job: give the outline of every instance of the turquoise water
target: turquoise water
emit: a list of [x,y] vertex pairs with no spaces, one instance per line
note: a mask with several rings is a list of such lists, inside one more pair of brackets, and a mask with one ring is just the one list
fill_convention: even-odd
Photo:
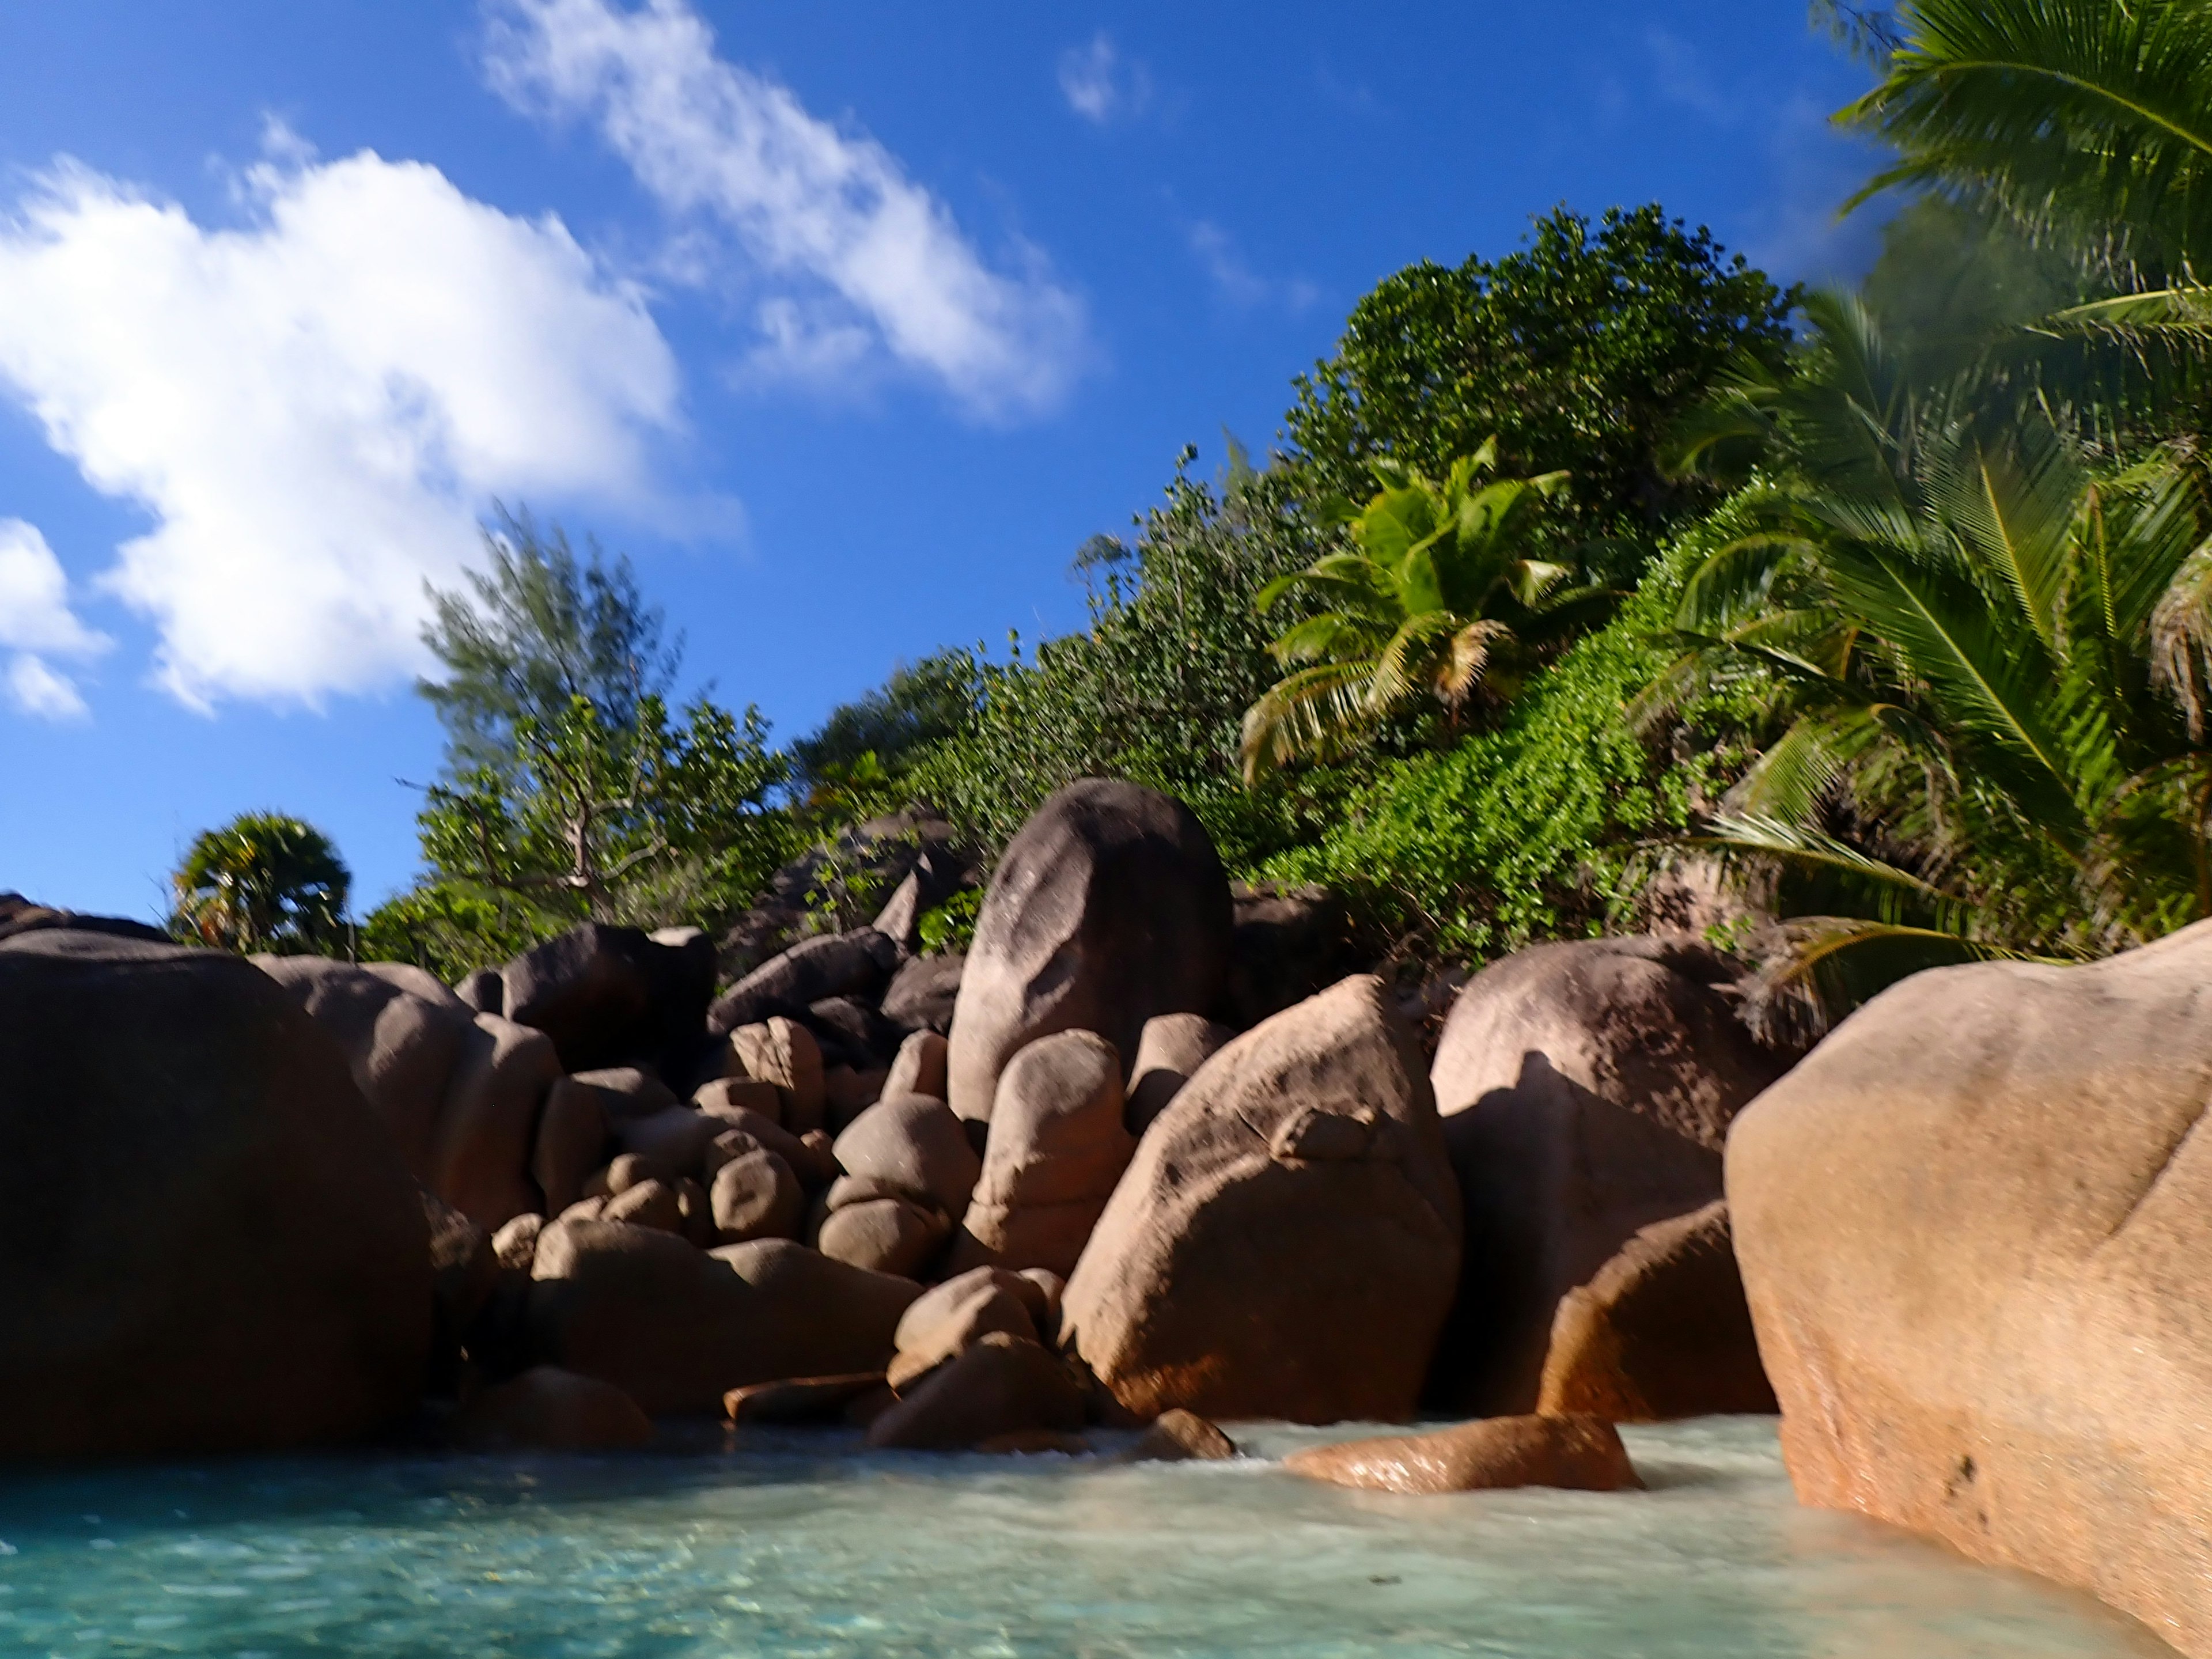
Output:
[[1651,1492],[1609,1495],[1536,1492],[1409,1498],[1347,1492],[1297,1480],[1263,1460],[1345,1431],[1253,1431],[1257,1457],[1231,1464],[1101,1468],[1057,1457],[1018,1459],[866,1455],[847,1436],[763,1435],[731,1450],[598,1458],[320,1458],[9,1478],[0,1492],[0,1654],[270,1656],[1339,1656],[1468,1654],[1531,1659],[1832,1659],[2168,1654],[2166,1648],[2093,1601],[2016,1575],[1985,1570],[1872,1524],[1793,1506],[1769,1421],[1746,1418],[1626,1431]]

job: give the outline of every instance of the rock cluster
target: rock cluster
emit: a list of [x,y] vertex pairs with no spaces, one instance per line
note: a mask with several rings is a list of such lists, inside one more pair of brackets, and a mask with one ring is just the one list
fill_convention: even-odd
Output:
[[1435,1069],[1382,981],[1346,970],[1346,918],[1327,894],[1232,890],[1205,830],[1181,802],[1127,783],[1086,780],[1045,802],[1000,862],[965,957],[917,956],[919,915],[968,875],[948,842],[918,819],[866,843],[894,894],[872,924],[841,930],[772,910],[717,945],[697,932],[585,925],[449,989],[414,968],[294,957],[240,961],[0,899],[0,1453],[15,1455],[315,1444],[390,1425],[430,1394],[451,1439],[467,1445],[630,1446],[659,1414],[724,1410],[735,1424],[844,1419],[884,1448],[1082,1452],[1105,1432],[1153,1426],[1127,1456],[1217,1457],[1235,1449],[1208,1418],[1406,1421],[1455,1373],[1448,1321],[1485,1367],[1533,1395],[1556,1323],[1547,1410],[1631,1417],[1736,1407],[1756,1377],[1724,1223],[1637,1234],[1717,1197],[1719,1138],[1759,1057],[1718,1000],[1717,958],[1644,942],[1598,942],[1496,967],[1468,986]]

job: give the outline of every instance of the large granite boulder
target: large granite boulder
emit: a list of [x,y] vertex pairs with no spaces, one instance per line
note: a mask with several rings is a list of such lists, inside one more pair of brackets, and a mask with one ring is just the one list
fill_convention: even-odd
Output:
[[1418,1046],[1376,978],[1359,975],[1269,1019],[1209,1059],[1146,1132],[1065,1289],[1061,1334],[1123,1405],[1145,1418],[1177,1406],[1214,1418],[1401,1420],[1413,1414],[1460,1266],[1460,1205]]
[[1115,1045],[1125,1067],[1134,1060],[1142,1026],[1158,1013],[1206,1012],[1220,993],[1229,959],[1232,921],[1228,881],[1206,830],[1182,802],[1130,783],[1092,779],[1073,784],[1048,799],[1010,842],[988,887],[963,971],[950,1036],[948,1102],[963,1119],[988,1120],[1000,1072],[1017,1052],[1042,1036],[1073,1029],[1096,1031]]
[[1642,1229],[1589,1282],[1566,1293],[1556,1313],[1539,1391],[1537,1411],[1548,1415],[1593,1414],[1616,1422],[1660,1421],[1717,1413],[1765,1413],[1777,1408],[1760,1358],[1734,1252],[1726,1201],[1717,1200],[1698,1211]]
[[1721,1196],[1721,1151],[1733,1115],[1785,1069],[1790,1059],[1757,1042],[1723,993],[1735,972],[1729,960],[1695,941],[1628,937],[1541,945],[1485,967],[1460,993],[1441,1036],[1431,1076],[1465,1208],[1466,1268],[1431,1389],[1433,1402],[1457,1411],[1498,1416],[1533,1410],[1555,1311],[1563,1295],[1589,1279],[1641,1227],[1698,1209]]
[[476,1012],[428,973],[404,963],[356,964],[315,957],[259,957],[253,960],[336,1041],[360,1090],[384,1121],[407,1169],[430,1191],[489,1231],[517,1215],[538,1210],[548,1201],[533,1172],[541,1110],[561,1072],[554,1045],[543,1034],[494,1015]]
[[70,928],[28,929],[0,945],[0,1458],[180,1455],[335,1443],[365,1433],[412,1407],[422,1385],[433,1338],[434,1297],[428,1229],[416,1186],[332,1040],[272,981],[241,958]]
[[1071,1273],[1135,1150],[1136,1140],[1125,1126],[1121,1062],[1110,1043],[1090,1031],[1062,1031],[1038,1039],[1014,1055],[1000,1079],[980,1178],[975,1184],[949,1265],[957,1272],[980,1266],[1046,1269],[1063,1278]]
[[707,1013],[708,1029],[718,1036],[777,1015],[799,1016],[823,1000],[880,994],[898,963],[898,948],[892,940],[870,927],[805,940],[758,967],[714,1001]]
[[2079,1586],[2135,1615],[2187,1654],[2212,1654],[2212,924],[2198,924],[2156,944],[2086,967],[1981,963],[1912,975],[1859,1010],[1737,1120],[1728,1148],[1727,1181],[1737,1252],[1763,1358],[1782,1407],[1783,1447],[1800,1498],[1931,1534],[1976,1559],[2023,1568]]

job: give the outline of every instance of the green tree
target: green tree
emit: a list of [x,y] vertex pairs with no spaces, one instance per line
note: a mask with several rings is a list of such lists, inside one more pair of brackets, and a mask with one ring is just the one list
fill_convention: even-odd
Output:
[[2012,954],[2075,958],[2142,941],[2212,910],[2207,825],[2212,774],[2200,736],[2212,585],[2203,476],[2188,451],[2160,451],[2133,467],[2099,460],[2066,426],[1902,375],[1863,307],[1825,297],[1809,302],[1819,338],[1798,376],[1739,396],[1790,482],[1767,499],[1761,526],[1717,550],[1689,578],[1672,630],[1681,653],[1644,699],[1646,713],[1732,681],[1759,687],[1775,736],[1715,820],[1709,844],[1776,872],[1788,936],[1769,982],[1835,1012],[1903,974],[1939,961]]
[[1788,346],[1787,317],[1795,296],[1655,205],[1607,211],[1598,226],[1563,209],[1536,221],[1531,245],[1493,262],[1475,256],[1455,270],[1424,261],[1386,279],[1354,307],[1335,356],[1298,380],[1287,433],[1316,495],[1364,499],[1371,460],[1389,457],[1432,477],[1495,434],[1504,471],[1523,476],[1564,468],[1576,478],[1576,495],[1558,518],[1563,537],[1629,537],[1641,543],[1715,499],[1703,482],[1673,479],[1657,465],[1657,447],[1677,414],[1705,394],[1717,373],[1743,353],[1778,366]]
[[973,725],[982,690],[981,670],[971,651],[955,649],[938,652],[913,664],[899,664],[884,685],[835,708],[817,731],[790,745],[799,783],[811,796],[887,787],[933,745],[964,732]]
[[1486,480],[1496,467],[1497,440],[1452,462],[1441,485],[1394,461],[1374,464],[1383,487],[1350,525],[1350,545],[1267,583],[1255,600],[1261,613],[1297,592],[1322,607],[1285,629],[1268,647],[1276,662],[1294,668],[1253,703],[1242,723],[1241,757],[1247,781],[1295,759],[1338,759],[1366,742],[1382,724],[1431,702],[1442,707],[1449,732],[1457,733],[1467,703],[1480,691],[1497,702],[1510,701],[1534,660],[1531,652],[1591,611],[1589,590],[1566,588],[1571,567],[1530,556],[1543,515],[1565,492],[1565,473]]
[[429,788],[422,822],[424,858],[439,878],[526,899],[552,915],[611,921],[665,921],[657,900],[670,890],[724,892],[723,908],[748,901],[787,852],[790,837],[782,815],[770,811],[767,797],[787,776],[786,763],[766,748],[766,722],[750,708],[741,719],[703,698],[690,705],[678,725],[658,695],[638,700],[627,726],[611,721],[590,698],[578,695],[550,721],[529,714],[517,719],[511,764],[483,767]]
[[503,514],[487,534],[488,569],[453,592],[432,591],[434,617],[424,636],[447,676],[417,686],[447,728],[447,765],[418,815],[426,873],[416,887],[373,912],[364,931],[377,953],[422,964],[449,976],[507,957],[585,918],[655,927],[680,921],[713,927],[750,903],[793,840],[787,816],[771,799],[788,775],[756,708],[736,715],[702,696],[672,715],[665,694],[679,653],[663,645],[661,613],[646,605],[626,561],[608,562],[595,548],[580,562],[559,529],[540,532],[526,513]]
[[558,525],[541,531],[527,511],[500,508],[483,534],[487,569],[466,574],[463,586],[449,591],[429,588],[433,613],[422,640],[443,666],[442,678],[418,680],[416,689],[447,728],[448,765],[457,772],[509,764],[518,750],[520,720],[556,721],[578,696],[588,699],[609,726],[628,727],[642,696],[664,693],[675,672],[681,649],[663,645],[663,615],[644,603],[628,559],[608,561],[594,543],[581,562]]
[[171,880],[176,902],[171,929],[182,939],[241,953],[329,953],[342,950],[350,875],[327,836],[299,818],[276,813],[250,812],[195,837]]

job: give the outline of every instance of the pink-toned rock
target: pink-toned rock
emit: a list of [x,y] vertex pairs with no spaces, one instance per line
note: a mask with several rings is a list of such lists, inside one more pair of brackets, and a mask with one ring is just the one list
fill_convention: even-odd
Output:
[[726,1416],[733,1423],[791,1424],[837,1422],[853,1402],[883,1387],[884,1377],[880,1370],[823,1377],[791,1378],[741,1387],[726,1392],[722,1404]]
[[1064,1361],[1033,1340],[996,1331],[984,1336],[871,1424],[867,1437],[871,1446],[916,1449],[962,1449],[1009,1433],[1041,1430],[1069,1432],[1081,1429],[1085,1420],[1083,1393]]
[[559,1214],[582,1196],[585,1180],[603,1164],[607,1141],[607,1121],[599,1091],[565,1077],[556,1079],[549,1089],[536,1136],[530,1170],[543,1196],[547,1213]]
[[1790,1059],[1756,1042],[1724,994],[1737,968],[1704,945],[1680,939],[1631,938],[1572,941],[1535,947],[1488,965],[1460,991],[1437,1048],[1431,1079],[1465,1204],[1466,1252],[1461,1292],[1438,1357],[1432,1401],[1482,1415],[1528,1411],[1534,1405],[1553,1321],[1561,1297],[1590,1279],[1639,1228],[1696,1210],[1721,1196],[1721,1150],[1733,1115],[1784,1070]]
[[1133,1134],[1141,1134],[1206,1060],[1236,1036],[1235,1031],[1197,1013],[1176,1013],[1158,1016],[1145,1024],[1131,1072],[1131,1081],[1125,1111],[1125,1123]]
[[1537,1486],[1604,1492],[1643,1486],[1612,1424],[1601,1418],[1524,1415],[1476,1420],[1426,1434],[1358,1440],[1297,1451],[1284,1460],[1285,1469],[1311,1479],[1361,1489],[1420,1495]]
[[1121,1060],[1112,1045],[1093,1032],[1065,1030],[1040,1039],[1015,1054],[1000,1076],[981,1173],[966,1211],[951,1258],[955,1268],[989,1264],[1070,1274],[1137,1145],[1124,1125]]
[[783,1110],[783,1092],[774,1083],[747,1077],[724,1077],[702,1085],[694,1093],[693,1104],[702,1111],[736,1121],[740,1113],[753,1113],[781,1127]]
[[492,1243],[495,1258],[502,1267],[528,1273],[534,1261],[537,1240],[547,1224],[546,1217],[533,1213],[512,1218],[494,1234]]
[[679,1104],[647,1117],[621,1121],[613,1126],[617,1139],[624,1152],[642,1156],[678,1176],[697,1174],[707,1146],[727,1127],[722,1119]]
[[1147,1419],[1177,1406],[1218,1419],[1276,1418],[1310,1422],[1401,1419],[1412,1416],[1459,1269],[1459,1201],[1417,1044],[1376,979],[1360,975],[1266,1021],[1208,1060],[1145,1136],[1066,1287],[1061,1334],[1127,1409]]
[[1903,981],[1863,1006],[1736,1120],[1727,1149],[1727,1185],[1735,1242],[1765,1364],[1780,1401],[1782,1447],[1801,1502],[1859,1512],[1942,1540],[1974,1559],[2037,1572],[2101,1596],[2190,1656],[2212,1656],[2212,927],[2201,922],[2146,946],[2081,967],[1996,963],[1934,969]]
[[1698,1212],[1644,1228],[1586,1285],[1570,1291],[1557,1309],[1539,1394],[1540,1413],[1599,1415],[1616,1422],[1657,1421],[1711,1414],[1771,1413],[1778,1407],[1763,1368],[1733,1248],[1726,1202],[1718,1200]]
[[777,1016],[761,1023],[741,1026],[729,1034],[728,1043],[747,1076],[772,1084],[782,1091],[781,1123],[797,1134],[822,1127],[824,1121],[823,1064],[819,1045],[811,1031],[786,1017]]
[[1009,843],[987,890],[962,976],[948,1053],[948,1102],[963,1119],[987,1120],[994,1109],[1000,1073],[1013,1055],[1041,1036],[1071,1029],[1097,1031],[1133,1060],[1144,1022],[1159,1013],[1206,1010],[1220,993],[1229,957],[1232,921],[1229,887],[1217,853],[1202,825],[1182,802],[1126,781],[1085,778],[1060,791],[1043,803]]
[[837,1137],[834,1149],[836,1162],[849,1176],[868,1179],[952,1217],[963,1213],[981,1169],[962,1123],[944,1103],[921,1095],[882,1099],[862,1114]]
[[1041,1336],[1024,1292],[1034,1288],[1012,1273],[986,1267],[965,1273],[927,1291],[906,1310],[895,1335],[898,1352],[887,1379],[900,1392],[929,1371],[958,1356],[986,1335],[996,1331],[1036,1341]]
[[540,1109],[561,1070],[552,1043],[539,1031],[489,1015],[478,1014],[451,1078],[431,1156],[431,1178],[424,1183],[481,1226],[494,1230],[514,1215],[541,1210],[544,1200],[529,1173]]
[[1238,1455],[1235,1443],[1214,1424],[1194,1413],[1175,1407],[1164,1413],[1150,1425],[1139,1439],[1121,1455],[1121,1461],[1131,1462],[1227,1460]]
[[609,1199],[600,1215],[604,1221],[626,1223],[680,1236],[684,1231],[680,1200],[674,1185],[655,1179],[629,1187]]
[[829,1259],[878,1273],[905,1277],[919,1276],[942,1249],[951,1226],[943,1213],[900,1197],[873,1199],[832,1210],[823,1220],[817,1237],[817,1249]]
[[790,1164],[773,1152],[759,1149],[724,1162],[715,1173],[710,1195],[713,1224],[720,1243],[738,1243],[765,1237],[795,1238],[805,1218],[805,1194]]
[[920,1095],[942,1100],[945,1097],[947,1040],[933,1030],[913,1032],[902,1041],[880,1091],[884,1096]]

